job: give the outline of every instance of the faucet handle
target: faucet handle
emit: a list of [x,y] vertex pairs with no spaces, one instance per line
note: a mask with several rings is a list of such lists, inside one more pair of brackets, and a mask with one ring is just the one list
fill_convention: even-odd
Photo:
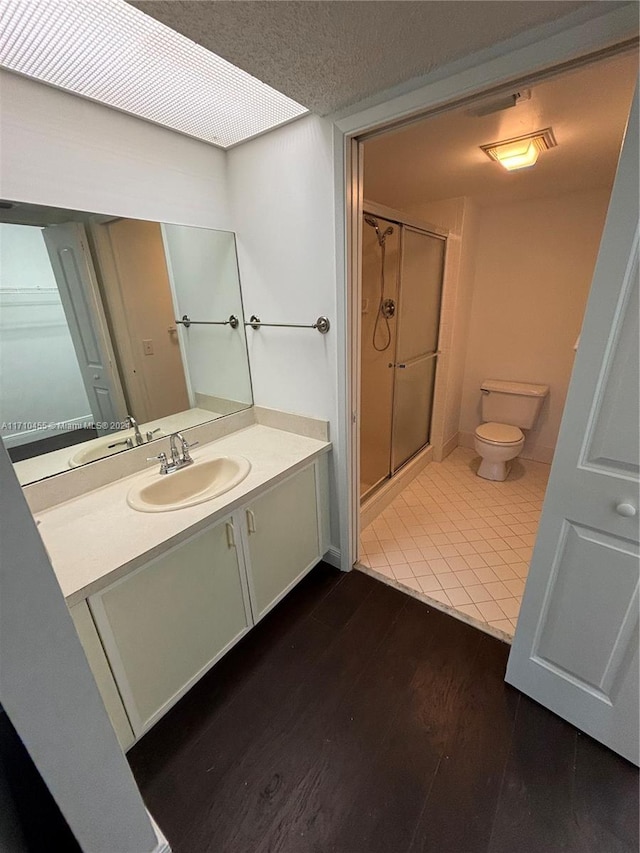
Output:
[[164,474],[168,473],[168,461],[167,456],[165,452],[161,452],[157,455],[152,457],[147,457],[147,462],[160,461],[161,465],[160,469],[160,473]]
[[147,442],[151,441],[153,438],[154,434],[160,432],[161,428],[159,427],[152,430],[150,430],[146,432],[146,436]]
[[189,449],[195,446],[199,445],[200,441],[196,441],[189,443],[183,439],[182,444],[182,459],[184,463],[189,463],[193,461],[189,453]]

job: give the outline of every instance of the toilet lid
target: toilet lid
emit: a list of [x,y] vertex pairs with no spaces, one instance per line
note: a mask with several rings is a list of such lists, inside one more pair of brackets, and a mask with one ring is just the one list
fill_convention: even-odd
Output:
[[476,428],[475,432],[478,437],[485,441],[500,444],[515,444],[523,439],[523,434],[519,428],[511,425],[492,422],[488,422],[480,425]]

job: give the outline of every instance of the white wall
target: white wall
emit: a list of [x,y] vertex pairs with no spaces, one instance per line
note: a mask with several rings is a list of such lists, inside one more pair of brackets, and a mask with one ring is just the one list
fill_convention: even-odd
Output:
[[40,228],[0,223],[0,434],[9,447],[56,434],[55,428],[38,427],[37,424],[78,423],[91,423],[93,418],[49,258]]
[[0,69],[0,96],[2,103],[2,120],[0,124],[0,198],[23,202],[212,228],[230,229],[224,152],[209,145]]
[[480,421],[480,383],[488,378],[549,384],[551,390],[537,425],[527,436],[522,456],[550,462],[554,450],[575,354],[573,348],[580,329],[607,208],[609,192],[602,189],[490,207],[481,209],[473,297],[460,421],[461,443],[472,446],[472,433]]
[[[333,325],[327,336],[310,329],[263,328],[257,331],[247,329],[255,404],[330,420],[332,442],[337,441],[337,347],[333,148],[331,123],[314,116],[309,116],[228,151],[230,196],[237,239],[245,315],[257,314],[264,322],[313,324],[319,315],[328,315]],[[332,541],[337,545],[338,518],[335,491],[332,491]],[[334,451],[334,467],[339,464],[340,447]]]
[[0,686],[0,701],[84,852],[109,853],[116,850],[148,853],[156,848],[156,837],[136,785],[108,717],[53,570],[31,514],[4,447],[0,446],[0,540],[3,546],[0,568],[0,647],[2,651]]

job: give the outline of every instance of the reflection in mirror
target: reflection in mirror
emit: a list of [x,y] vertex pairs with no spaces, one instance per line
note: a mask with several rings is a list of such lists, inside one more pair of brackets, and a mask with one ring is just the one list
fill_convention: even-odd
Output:
[[[0,432],[23,485],[253,405],[234,233],[18,204],[0,210]],[[194,323],[179,322],[186,314]]]

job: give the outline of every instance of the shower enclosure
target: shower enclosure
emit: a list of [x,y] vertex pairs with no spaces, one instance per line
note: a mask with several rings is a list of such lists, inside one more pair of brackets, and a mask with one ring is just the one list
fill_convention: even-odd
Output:
[[360,463],[361,467],[360,495],[363,500],[429,443],[434,389],[438,354],[438,341],[446,236],[377,215],[374,208],[365,206],[363,229],[362,290]]

